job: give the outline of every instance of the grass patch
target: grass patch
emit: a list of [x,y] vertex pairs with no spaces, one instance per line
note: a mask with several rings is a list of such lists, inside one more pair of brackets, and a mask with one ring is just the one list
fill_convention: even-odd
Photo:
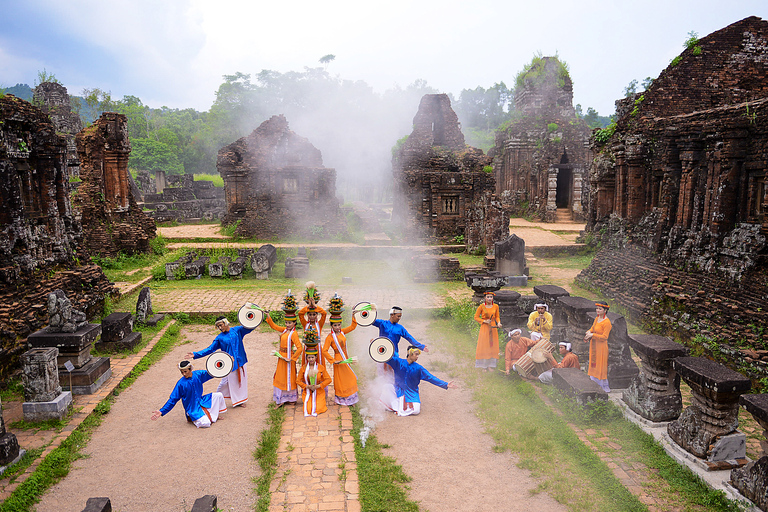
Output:
[[16,476],[22,473],[37,459],[42,455],[44,448],[40,448],[32,449],[28,449],[19,461],[14,465],[3,473],[2,479],[6,479],[10,482],[14,482]]
[[417,503],[409,500],[404,485],[411,480],[394,458],[383,454],[382,450],[384,446],[379,443],[375,435],[369,435],[365,447],[360,442],[360,432],[363,426],[363,420],[356,405],[350,408],[352,413],[353,427],[351,434],[354,440],[360,491],[359,496],[362,512],[377,512],[381,511],[394,512],[417,512],[419,508]]
[[10,379],[3,384],[3,387],[0,391],[0,401],[9,401],[23,399],[24,390],[23,388],[23,384],[20,378],[13,378],[15,379]]
[[277,452],[282,431],[282,426],[285,419],[285,412],[283,408],[279,408],[273,403],[269,403],[268,410],[267,428],[263,430],[257,447],[253,455],[258,462],[261,470],[261,475],[255,480],[258,499],[255,509],[258,512],[268,512],[271,499],[270,485],[277,472]]

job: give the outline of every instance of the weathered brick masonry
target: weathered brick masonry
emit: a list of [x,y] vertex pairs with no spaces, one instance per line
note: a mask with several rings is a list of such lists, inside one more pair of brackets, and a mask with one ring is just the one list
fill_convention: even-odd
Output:
[[587,226],[590,236],[606,247],[577,279],[615,299],[635,317],[654,330],[690,341],[699,333],[722,342],[717,350],[733,354],[733,366],[747,366],[760,360],[764,370],[768,345],[768,229],[766,176],[768,169],[768,23],[753,16],[707,36],[683,52],[678,62],[669,65],[644,93],[618,103],[619,120],[614,134],[599,133],[591,140],[595,158],[590,171],[590,196]]
[[105,297],[116,290],[98,266],[89,264],[89,256],[82,246],[83,233],[70,204],[66,137],[57,134],[47,115],[27,102],[6,94],[0,101],[0,376],[14,368],[19,355],[26,349],[26,336],[45,325],[47,318],[46,302],[47,294],[58,288],[63,289],[76,308],[93,317],[102,311]]

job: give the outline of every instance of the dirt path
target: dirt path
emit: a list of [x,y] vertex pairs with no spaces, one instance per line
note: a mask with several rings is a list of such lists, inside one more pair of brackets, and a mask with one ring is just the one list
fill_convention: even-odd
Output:
[[[456,381],[460,388],[445,390],[424,382],[419,388],[423,411],[417,416],[401,417],[380,413],[374,432],[380,442],[392,445],[386,452],[397,459],[412,480],[408,485],[410,499],[418,501],[422,512],[485,512],[493,510],[518,511],[566,511],[566,507],[544,494],[531,494],[537,484],[526,471],[517,467],[515,458],[508,453],[494,453],[492,437],[485,433],[475,413],[471,390]],[[446,368],[449,358],[440,341],[427,338],[424,324],[404,321],[404,325],[415,338],[428,346],[431,352],[421,355],[419,362],[442,380],[451,380],[451,376],[435,368]],[[359,330],[373,338],[377,334],[377,330],[371,327]]]
[[[217,494],[221,510],[250,511],[255,503],[253,477],[258,476],[258,466],[251,454],[265,425],[266,407],[272,395],[271,382],[274,369],[271,364],[263,364],[272,348],[275,337],[269,333],[252,333],[245,338],[245,345],[249,358],[249,401],[246,408],[230,408],[210,429],[198,429],[184,420],[183,409],[180,402],[169,414],[154,422],[150,420],[151,412],[164,404],[180,375],[175,366],[188,351],[202,349],[211,342],[215,334],[213,327],[191,326],[181,331],[191,342],[177,347],[147,371],[129,388],[122,392],[84,450],[88,457],[75,462],[69,475],[45,494],[36,509],[40,512],[80,512],[84,507],[88,497],[108,496],[116,512],[189,511],[196,498],[209,494]],[[218,380],[206,382],[205,392],[215,391]],[[196,368],[203,369],[204,359],[200,359]]]

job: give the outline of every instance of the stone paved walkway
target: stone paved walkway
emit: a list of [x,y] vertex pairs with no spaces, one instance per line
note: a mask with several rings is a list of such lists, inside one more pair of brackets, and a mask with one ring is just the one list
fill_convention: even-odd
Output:
[[[0,490],[0,501],[4,500],[34,472],[47,455],[60,445],[91,413],[99,403],[112,393],[115,388],[127,377],[134,367],[155,345],[175,321],[171,320],[141,351],[124,358],[111,358],[112,375],[95,393],[88,395],[74,395],[73,402],[73,407],[76,412],[69,418],[66,426],[59,432],[51,432],[52,437],[44,436],[42,438],[51,441],[46,445],[40,445],[41,436],[34,431],[16,430],[8,428],[8,431],[15,434],[20,446],[25,449],[45,446],[41,456],[34,461],[24,472],[16,477],[13,483],[4,482]],[[22,418],[5,417],[6,424]]]
[[272,484],[272,497],[269,512],[357,512],[361,510],[359,500],[359,488],[353,438],[350,434],[352,427],[352,417],[349,408],[333,404],[328,406],[328,411],[315,417],[305,417],[301,406],[286,406],[286,415],[278,452],[278,473]]
[[[160,289],[152,290],[152,308],[157,312],[216,313],[225,313],[238,310],[245,302],[251,302],[269,310],[277,310],[285,296],[283,292],[253,289],[200,288],[188,289]],[[424,308],[438,308],[445,305],[445,297],[420,289],[393,289],[387,290],[367,288],[338,286],[333,288],[318,282],[319,289],[326,290],[330,293],[337,292],[342,295],[347,303],[352,305],[363,301],[372,302],[380,308],[388,310],[391,306],[396,304],[405,309]]]

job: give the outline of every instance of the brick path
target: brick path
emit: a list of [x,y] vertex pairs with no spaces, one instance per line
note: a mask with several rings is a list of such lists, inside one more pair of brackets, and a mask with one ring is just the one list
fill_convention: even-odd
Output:
[[[253,289],[195,288],[189,289],[158,289],[152,291],[152,303],[154,311],[165,312],[210,313],[225,313],[238,310],[245,302],[251,302],[270,310],[278,310],[285,293],[272,291]],[[380,289],[345,286],[331,287],[318,282],[318,288],[340,293],[347,303],[353,305],[362,301],[372,302],[384,311],[396,304],[406,309],[421,308],[437,308],[445,305],[445,297],[429,292],[424,289]]]
[[[278,452],[278,473],[270,488],[273,492],[269,512],[319,512],[323,511],[346,512],[357,512],[361,510],[358,497],[359,489],[353,439],[350,434],[352,427],[352,417],[349,408],[329,404],[328,411],[315,417],[304,417],[302,406],[286,406],[286,416]],[[329,396],[333,397],[332,390]]]
[[[0,501],[4,501],[10,494],[34,472],[47,455],[61,444],[91,413],[99,403],[112,393],[115,388],[126,378],[134,367],[156,344],[175,321],[171,320],[141,351],[123,358],[111,358],[112,375],[95,393],[88,395],[73,395],[73,408],[76,412],[69,418],[66,426],[59,433],[53,433],[50,443],[44,449],[42,455],[38,458],[21,474],[16,476],[14,483],[5,483],[0,489]],[[7,429],[15,434],[20,446],[25,449],[31,447],[40,446],[40,434],[30,431]]]

